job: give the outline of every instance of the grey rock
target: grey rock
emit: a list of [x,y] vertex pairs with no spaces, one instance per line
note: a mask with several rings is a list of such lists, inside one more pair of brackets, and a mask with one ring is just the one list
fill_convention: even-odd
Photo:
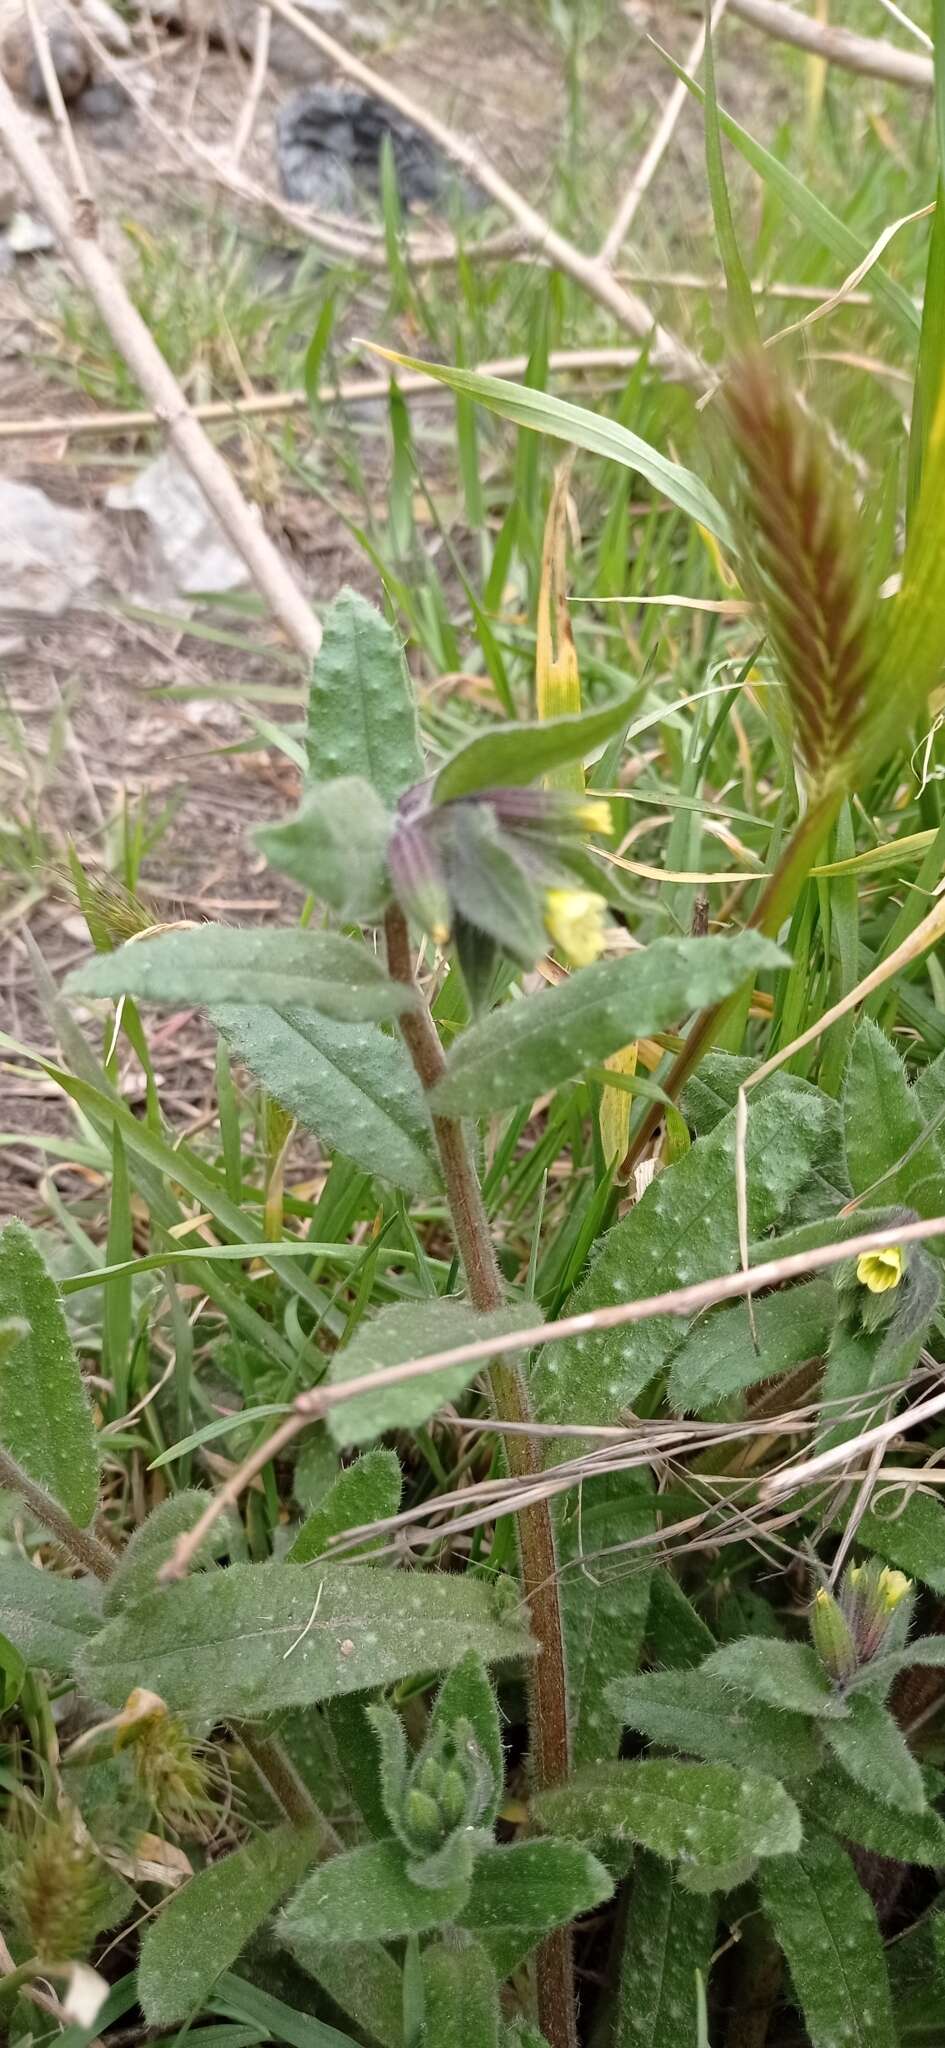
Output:
[[87,87],[82,93],[77,103],[77,108],[82,117],[92,120],[110,120],[124,115],[131,109],[131,102],[125,89],[114,80],[105,80]]
[[14,255],[24,256],[48,252],[56,247],[55,238],[46,222],[24,211],[17,211],[12,218],[7,234],[7,242]]
[[467,182],[427,134],[376,97],[353,87],[313,86],[298,93],[279,110],[276,119],[277,158],[282,189],[290,200],[323,210],[358,215],[376,208],[380,195],[382,146],[389,137],[402,202],[408,207],[417,205],[445,211],[457,198],[469,210],[481,204],[481,194]]
[[108,508],[140,512],[147,519],[150,559],[145,565],[146,587],[137,594],[149,602],[159,602],[168,597],[209,592],[224,593],[245,584],[249,576],[243,559],[232,547],[194,479],[169,450],[136,474],[131,483],[113,486],[105,496]]
[[0,614],[16,615],[24,613],[55,617],[65,612],[78,596],[99,579],[106,552],[106,541],[99,521],[90,513],[59,505],[35,487],[0,478]]

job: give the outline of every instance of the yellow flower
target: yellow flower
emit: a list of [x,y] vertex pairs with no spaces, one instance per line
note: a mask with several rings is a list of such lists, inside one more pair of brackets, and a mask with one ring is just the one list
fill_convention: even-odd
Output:
[[902,1252],[897,1246],[862,1254],[856,1264],[856,1279],[873,1294],[881,1293],[899,1285],[903,1275],[904,1265]]
[[592,891],[564,889],[551,889],[545,895],[545,925],[553,941],[563,955],[575,966],[584,966],[596,959],[603,947],[605,899]]
[[609,836],[613,830],[613,815],[610,803],[603,799],[589,799],[580,805],[576,816],[587,831]]
[[892,1612],[911,1591],[912,1582],[903,1572],[887,1567],[881,1572],[878,1583],[879,1594],[887,1611]]

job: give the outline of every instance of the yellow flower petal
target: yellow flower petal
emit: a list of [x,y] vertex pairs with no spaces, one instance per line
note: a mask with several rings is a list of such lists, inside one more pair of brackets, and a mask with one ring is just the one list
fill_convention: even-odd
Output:
[[904,1265],[902,1251],[897,1247],[890,1247],[862,1254],[857,1262],[856,1271],[857,1280],[872,1293],[881,1293],[899,1285],[903,1275]]
[[604,923],[605,899],[594,892],[580,890],[552,889],[545,895],[545,925],[554,943],[571,964],[579,967],[589,964],[598,957],[604,942]]

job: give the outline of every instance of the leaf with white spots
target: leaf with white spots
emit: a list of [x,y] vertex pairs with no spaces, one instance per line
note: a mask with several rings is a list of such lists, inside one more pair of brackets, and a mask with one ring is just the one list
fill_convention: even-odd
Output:
[[[333,1355],[329,1372],[333,1386],[342,1387],[345,1383],[482,1339],[512,1335],[516,1329],[533,1326],[539,1315],[533,1303],[520,1303],[483,1314],[458,1297],[389,1305],[359,1324],[351,1341]],[[457,1400],[474,1377],[488,1370],[488,1358],[437,1370],[356,1394],[328,1410],[328,1427],[338,1445],[349,1446],[373,1440],[391,1429],[416,1429],[445,1402]]]
[[419,1886],[408,1877],[408,1853],[395,1841],[383,1841],[363,1845],[325,1861],[307,1877],[280,1917],[277,1930],[279,1940],[301,1964],[322,1946],[398,1939],[423,1933],[450,1922],[459,1914],[469,1890],[465,1881],[435,1888]]
[[90,1579],[70,1579],[47,1570],[39,1570],[20,1557],[6,1557],[0,1564],[0,1632],[14,1645],[28,1665],[56,1676],[72,1670],[77,1654],[102,1628],[102,1589],[98,1582]]
[[652,1548],[624,1548],[653,1533],[657,1500],[649,1475],[629,1473],[585,1482],[579,1492],[566,1498],[557,1518],[559,1576],[572,1730],[572,1762],[578,1766],[618,1755],[623,1723],[607,1697],[608,1681],[629,1676],[637,1667],[646,1626],[654,1555]]
[[136,1685],[155,1691],[174,1711],[228,1715],[265,1713],[376,1687],[421,1672],[450,1668],[472,1649],[487,1663],[522,1658],[531,1648],[521,1609],[505,1588],[458,1576],[388,1570],[368,1563],[348,1567],[266,1563],[204,1573],[146,1596],[108,1623],[79,1660],[83,1682],[92,1697],[119,1706]]
[[318,1831],[287,1824],[258,1835],[202,1870],[173,1897],[143,1935],[138,1975],[138,1990],[143,2011],[151,2026],[171,2026],[188,2020],[200,2008],[208,1992],[295,1883],[318,1851]]
[[57,1286],[34,1237],[22,1222],[13,1218],[0,1233],[0,1395],[0,1442],[22,1466],[28,1477],[52,1494],[80,1526],[86,1526],[94,1516],[98,1495],[98,1456],[91,1410]]
[[706,1659],[702,1670],[753,1698],[798,1714],[827,1719],[845,1717],[850,1709],[830,1681],[815,1651],[807,1644],[788,1642],[765,1636],[744,1636],[721,1646]]
[[895,2048],[897,2038],[884,1953],[873,1907],[844,1849],[830,1837],[812,1828],[799,1852],[762,1863],[758,1878],[764,1909],[786,1957],[813,2048]]
[[704,1667],[697,1670],[657,1670],[613,1682],[608,1689],[608,1703],[621,1722],[661,1747],[709,1760],[747,1766],[782,1777],[806,1777],[818,1768],[819,1752],[808,1718],[750,1698],[739,1698],[722,1678],[712,1676]]
[[357,592],[346,586],[324,613],[322,643],[313,667],[308,706],[308,753],[311,776],[323,781],[348,776],[365,776],[388,806],[424,775],[414,691],[399,637],[379,611]]
[[846,1720],[827,1723],[825,1730],[826,1741],[844,1772],[867,1791],[885,1802],[910,1814],[920,1814],[927,1804],[920,1766],[910,1752],[902,1730],[882,1702],[866,1693],[857,1693],[849,1701],[849,1715]]
[[227,1003],[214,1006],[210,1016],[232,1050],[264,1084],[270,1094],[329,1149],[343,1154],[363,1170],[416,1194],[428,1194],[439,1182],[432,1149],[432,1127],[423,1094],[402,1043],[372,1023],[341,1023],[310,1010],[292,1009],[281,1012],[260,1005]]
[[[687,1285],[729,1271],[739,1258],[735,1176],[735,1119],[733,1111],[653,1182],[638,1204],[608,1232],[587,1277],[568,1302],[566,1313],[583,1312]],[[632,1403],[674,1354],[686,1327],[678,1318],[662,1315],[633,1327],[606,1331],[546,1347],[531,1376],[538,1419],[560,1422],[610,1423],[625,1405]],[[794,1077],[776,1076],[751,1098],[747,1146],[749,1229],[754,1238],[791,1220],[793,1204],[811,1191],[826,1130],[836,1107],[817,1089]]]
[[65,993],[93,997],[131,996],[165,1006],[250,1002],[275,1008],[301,1007],[349,1022],[390,1018],[411,1005],[413,995],[391,981],[368,948],[336,933],[303,929],[241,928],[209,923],[133,941],[115,951],[94,956],[68,977]]
[[717,1919],[717,1908],[711,1898],[688,1892],[678,1885],[672,1866],[643,1851],[635,1866],[615,2014],[613,2048],[666,2048],[666,2044],[696,2041],[697,2015],[696,1970],[708,1974]]
[[569,1783],[537,1795],[532,1807],[541,1826],[596,1844],[632,1841],[667,1859],[688,1864],[726,1865],[748,1857],[780,1856],[798,1847],[801,1837],[800,1815],[793,1800],[776,1780],[749,1769],[738,1770],[726,1765],[650,1760],[595,1765],[577,1773]]

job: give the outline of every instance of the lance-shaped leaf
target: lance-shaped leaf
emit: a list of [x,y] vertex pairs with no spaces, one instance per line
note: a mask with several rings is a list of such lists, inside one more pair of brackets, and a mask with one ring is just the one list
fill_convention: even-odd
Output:
[[393,806],[401,794],[423,776],[423,765],[414,692],[398,636],[380,613],[354,590],[345,587],[324,614],[322,643],[313,668],[308,707],[308,751],[311,776],[323,780],[349,776],[366,777],[387,806]]
[[702,1667],[707,1673],[753,1698],[798,1714],[827,1719],[846,1717],[849,1709],[829,1680],[815,1652],[809,1645],[782,1641],[776,1638],[746,1636],[724,1645],[713,1652]]
[[732,534],[723,508],[702,481],[617,421],[539,389],[521,385],[480,372],[433,363],[375,347],[374,353],[439,381],[516,424],[585,449],[637,472],[690,518],[703,525],[727,546]]
[[253,1838],[197,1875],[171,1899],[143,1935],[138,1973],[139,1998],[150,2026],[169,2026],[183,2023],[200,2010],[209,1991],[302,1874],[317,1852],[319,1832],[287,1824]]
[[780,1856],[797,1848],[801,1837],[800,1817],[795,1803],[776,1780],[751,1770],[738,1770],[727,1765],[650,1760],[588,1766],[565,1785],[540,1793],[532,1803],[539,1825],[595,1843],[633,1841],[667,1859],[699,1864],[726,1865],[745,1858]]
[[97,1581],[68,1579],[37,1568],[15,1556],[0,1562],[0,1630],[30,1665],[56,1676],[72,1671],[79,1650],[102,1629],[102,1591]]
[[438,770],[433,786],[434,800],[439,804],[492,787],[524,785],[570,761],[581,760],[602,745],[630,719],[630,701],[625,695],[605,706],[547,721],[520,721],[483,730],[461,745]]
[[762,1900],[774,1932],[785,1953],[813,2048],[834,2048],[839,2040],[853,2048],[895,2048],[896,2036],[882,1942],[869,1896],[861,1885],[842,1846],[826,1835],[812,1829],[799,1852],[761,1864],[759,1875]]
[[945,1212],[945,1124],[934,1127],[940,1111],[928,1117],[916,1092],[909,1085],[904,1064],[892,1043],[870,1018],[862,1018],[854,1036],[844,1077],[843,1106],[847,1159],[854,1193],[875,1195],[880,1203],[903,1203],[923,1217],[935,1217]]
[[412,1004],[412,993],[391,982],[367,948],[335,933],[299,929],[265,930],[209,924],[186,930],[171,931],[130,943],[115,952],[94,956],[67,979],[66,992],[90,997],[128,995],[164,1005],[247,1003],[275,1008],[309,1008],[344,1021],[391,1018]]
[[422,1966],[425,2011],[423,2040],[432,2048],[497,2048],[499,2020],[499,1996],[495,1972],[487,1954],[478,1944],[470,1940],[464,1947],[429,1946],[423,1953]]
[[[206,1508],[208,1499],[207,1492],[192,1488],[170,1496],[157,1506],[133,1534],[105,1587],[103,1609],[107,1618],[154,1590],[160,1568],[170,1556],[179,1537],[194,1525]],[[204,1539],[190,1569],[199,1569],[232,1551],[239,1557],[239,1543],[243,1540],[241,1526],[231,1512],[220,1517]]]
[[[932,1868],[945,1863],[945,1821],[930,1805],[918,1812],[906,1812],[850,1780],[847,1772],[832,1762],[820,1770],[811,1786],[809,1801],[811,1818],[824,1827],[893,1861]],[[940,1796],[941,1785],[931,1786],[929,1796]]]
[[659,1670],[615,1681],[607,1689],[608,1703],[622,1721],[657,1745],[708,1760],[749,1766],[773,1775],[791,1778],[807,1776],[816,1769],[820,1756],[808,1719],[766,1703],[735,1695],[729,1685],[703,1668],[696,1670]]
[[420,1934],[450,1922],[459,1914],[469,1889],[464,1882],[432,1889],[410,1881],[407,1855],[402,1846],[393,1840],[367,1844],[327,1860],[309,1875],[281,1915],[278,1928],[279,1941],[305,1966],[307,1955],[323,1946],[398,1939],[414,1934]]
[[339,1473],[321,1504],[304,1523],[288,1553],[288,1562],[308,1563],[330,1551],[332,1539],[355,1527],[396,1514],[399,1507],[402,1488],[402,1474],[396,1454],[390,1450],[378,1449],[369,1452]]
[[[858,1522],[857,1537],[866,1551],[881,1556],[883,1560],[940,1593],[945,1594],[945,1511],[938,1501],[916,1491],[904,1504],[897,1498],[894,1515],[889,1516],[880,1508],[876,1511],[868,1510]],[[840,1512],[835,1527],[844,1528],[849,1508]]]
[[110,1622],[81,1658],[84,1682],[95,1697],[120,1706],[135,1685],[157,1692],[173,1710],[235,1715],[267,1712],[372,1688],[421,1671],[445,1669],[472,1648],[488,1662],[522,1657],[530,1647],[524,1618],[503,1591],[467,1578],[387,1571],[369,1564],[318,1568],[287,1564],[235,1565],[223,1573],[205,1573],[147,1596]]
[[565,1924],[610,1898],[614,1885],[606,1868],[585,1848],[569,1840],[540,1838],[486,1849],[476,1860],[468,1896],[457,1917],[471,1932],[488,1932],[509,1927],[537,1933]]
[[557,1519],[559,1577],[572,1729],[572,1761],[576,1766],[618,1755],[623,1723],[610,1698],[607,1682],[629,1676],[638,1664],[647,1620],[653,1567],[652,1553],[644,1549],[621,1553],[621,1545],[630,1544],[654,1530],[656,1499],[647,1475],[625,1474],[584,1482],[579,1498],[566,1497]]
[[265,1007],[233,1003],[213,1007],[212,1019],[231,1047],[279,1103],[315,1134],[326,1148],[339,1151],[362,1169],[417,1194],[429,1193],[439,1180],[432,1154],[432,1128],[422,1092],[403,1045],[372,1023],[346,1024],[298,1008],[284,1013]]
[[549,991],[502,1007],[460,1036],[432,1099],[436,1109],[451,1115],[475,1115],[526,1102],[605,1059],[627,1041],[667,1028],[691,1012],[730,994],[756,972],[783,964],[784,954],[769,940],[747,931],[728,939],[660,939],[639,952],[595,963]]
[[341,917],[351,922],[372,923],[380,920],[391,893],[385,858],[391,831],[391,817],[370,783],[358,776],[345,776],[336,780],[308,785],[297,813],[279,825],[258,828],[253,838],[270,865],[298,882]]
[[709,1897],[692,1894],[678,1886],[672,1866],[645,1852],[637,1858],[615,2011],[614,2048],[662,2048],[671,2041],[694,2042],[697,2037],[696,1969],[708,1974],[718,1909]]
[[945,1667],[945,1636],[919,1637],[900,1648],[878,1656],[862,1666],[847,1683],[846,1690],[851,1694],[865,1690],[871,1691],[882,1697],[892,1681],[901,1671],[915,1666],[939,1668]]
[[869,1793],[893,1806],[912,1814],[920,1813],[926,1805],[921,1769],[910,1752],[899,1726],[881,1702],[864,1693],[852,1697],[848,1719],[828,1723],[825,1730],[826,1741],[846,1773]]
[[745,1303],[737,1303],[714,1311],[694,1324],[672,1360],[667,1392],[670,1403],[677,1413],[698,1413],[711,1408],[730,1395],[826,1354],[837,1311],[837,1298],[830,1274],[793,1288],[778,1291],[753,1304],[754,1328]]
[[[359,1326],[351,1342],[333,1356],[329,1373],[334,1386],[478,1340],[510,1335],[533,1324],[537,1312],[530,1302],[482,1314],[461,1300],[449,1298],[418,1303],[400,1303],[383,1309]],[[371,1440],[391,1429],[416,1429],[445,1402],[456,1400],[475,1375],[487,1368],[488,1359],[449,1367],[355,1395],[328,1410],[328,1425],[338,1445],[351,1445]]]
[[[208,2010],[232,2020],[243,2020],[252,2039],[245,2048],[255,2048],[266,2037],[289,2044],[291,2048],[354,2048],[353,2037],[306,2012],[287,2004],[242,1976],[227,1971],[208,1997]],[[377,2028],[374,2038],[389,2044],[389,2048],[402,2048],[402,2034],[398,2031],[385,2035]],[[231,2043],[224,2037],[218,2048],[241,2048],[236,2038]],[[399,1988],[400,1974],[391,1962],[391,1973]],[[84,2036],[82,2042],[73,2044],[73,2048],[87,2048]],[[208,2035],[207,2048],[217,2048]],[[383,1951],[377,1951],[384,1961],[388,1961]],[[203,2029],[194,2029],[198,2040]]]
[[0,1441],[32,1480],[52,1494],[78,1525],[87,1526],[95,1512],[98,1494],[98,1464],[92,1416],[56,1284],[30,1231],[15,1218],[0,1233],[0,1324],[7,1323],[6,1339],[0,1347]]

